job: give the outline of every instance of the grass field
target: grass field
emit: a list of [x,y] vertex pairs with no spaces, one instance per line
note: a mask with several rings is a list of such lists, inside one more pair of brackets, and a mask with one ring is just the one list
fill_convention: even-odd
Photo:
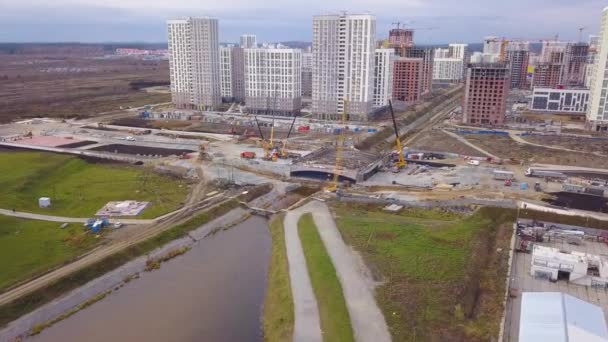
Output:
[[268,278],[268,286],[264,306],[264,340],[268,342],[284,342],[291,341],[293,336],[294,321],[293,300],[289,275],[289,269],[286,251],[284,230],[283,223],[284,215],[280,215],[273,218],[269,226],[272,239],[272,254],[270,262]]
[[394,341],[489,341],[497,336],[501,317],[511,228],[514,217],[513,211],[493,208],[482,208],[472,215],[467,217],[439,210],[420,210],[405,211],[400,214],[387,214],[374,207],[360,207],[350,204],[338,204],[333,208],[338,216],[337,225],[345,241],[359,251],[375,276],[385,283],[377,289],[376,299],[384,313]]
[[304,252],[308,270],[315,295],[318,305],[321,324],[321,329],[323,333],[323,340],[328,342],[339,341],[354,341],[353,332],[341,285],[337,277],[336,272],[330,257],[327,252],[315,225],[311,214],[303,215],[298,223],[298,231]]
[[[81,217],[90,217],[109,201],[130,200],[151,201],[151,205],[142,212],[139,218],[152,218],[177,209],[188,193],[188,184],[179,180],[144,171],[144,169],[115,164],[91,163],[72,156],[38,152],[0,152],[0,208],[62,216]],[[51,196],[52,207],[44,209],[38,208],[38,197]]]
[[72,224],[63,229],[58,228],[61,223],[21,219],[0,215],[0,260],[4,260],[0,264],[0,290],[44,272],[52,267],[60,265],[93,247],[96,241],[93,235],[85,233],[81,225]]

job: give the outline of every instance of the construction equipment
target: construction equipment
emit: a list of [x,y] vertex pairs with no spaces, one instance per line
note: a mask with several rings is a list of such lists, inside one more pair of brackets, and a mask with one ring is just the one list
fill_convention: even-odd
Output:
[[256,156],[255,152],[247,151],[243,151],[245,152],[241,152],[240,156],[244,159],[254,159]]
[[291,156],[290,155],[286,150],[286,145],[294,126],[297,117],[295,114],[294,117],[290,127],[288,133],[286,137],[283,141],[282,147],[279,156],[281,158],[288,158]]
[[396,168],[400,169],[404,168],[407,165],[404,157],[403,150],[400,139],[397,125],[393,109],[392,102],[393,101],[389,100],[389,107],[393,123],[394,131],[395,132],[397,149],[398,159],[396,163]]
[[342,165],[342,161],[343,147],[345,139],[346,129],[347,114],[346,110],[348,101],[344,100],[344,106],[341,119],[342,127],[339,135],[337,140],[336,153],[336,160],[334,170],[334,176],[331,185],[326,188],[327,191],[332,192],[336,192],[338,189],[339,180],[339,176],[343,168]]

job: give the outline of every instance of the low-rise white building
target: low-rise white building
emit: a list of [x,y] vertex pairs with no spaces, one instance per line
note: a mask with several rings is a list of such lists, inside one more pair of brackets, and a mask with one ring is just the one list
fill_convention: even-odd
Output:
[[564,280],[574,284],[604,288],[608,287],[608,261],[605,257],[578,252],[564,252],[555,248],[538,245],[534,245],[531,264],[530,274],[535,277],[549,279],[553,281]]
[[585,114],[587,111],[589,103],[590,93],[590,89],[559,89],[535,87],[533,93],[533,97],[529,109],[535,111],[565,113],[572,113]]
[[245,49],[245,101],[247,109],[253,113],[266,112],[278,115],[289,116],[299,113],[301,107],[302,87],[301,78],[302,74],[301,65],[302,61],[301,50],[297,49],[255,48],[253,49]]
[[380,108],[389,105],[388,101],[392,99],[393,70],[395,54],[394,49],[376,49],[375,52],[374,85],[374,97],[373,108]]

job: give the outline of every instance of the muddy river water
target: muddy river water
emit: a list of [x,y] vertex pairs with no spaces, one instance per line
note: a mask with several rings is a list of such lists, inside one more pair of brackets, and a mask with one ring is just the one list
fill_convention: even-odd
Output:
[[113,341],[144,341],[148,342],[161,341],[260,341],[262,336],[261,325],[261,315],[266,286],[266,279],[271,247],[271,242],[266,219],[254,216],[232,228],[202,240],[187,253],[163,264],[159,270],[142,274],[141,278],[132,281],[99,302],[54,325],[29,341]]

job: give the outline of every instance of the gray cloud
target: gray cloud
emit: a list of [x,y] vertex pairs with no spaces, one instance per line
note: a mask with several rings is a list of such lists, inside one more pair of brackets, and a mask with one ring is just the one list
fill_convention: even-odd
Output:
[[[416,41],[421,43],[470,42],[480,41],[486,34],[519,38],[540,38],[552,36],[558,33],[565,39],[576,39],[578,34],[577,27],[587,26],[586,34],[598,32],[601,12],[605,4],[603,0],[457,0],[349,0],[311,0],[289,4],[285,1],[271,0],[260,1],[242,0],[215,1],[201,0],[93,0],[34,0],[25,1],[0,0],[0,41],[85,41],[89,42],[112,41],[166,41],[165,20],[171,17],[182,16],[210,15],[220,19],[221,39],[225,41],[235,41],[242,32],[256,33],[261,41],[310,40],[312,16],[316,14],[346,10],[350,12],[366,12],[377,15],[378,38],[385,36],[392,22],[400,21],[421,29],[416,32]],[[433,30],[424,30],[430,27],[437,27]]]

